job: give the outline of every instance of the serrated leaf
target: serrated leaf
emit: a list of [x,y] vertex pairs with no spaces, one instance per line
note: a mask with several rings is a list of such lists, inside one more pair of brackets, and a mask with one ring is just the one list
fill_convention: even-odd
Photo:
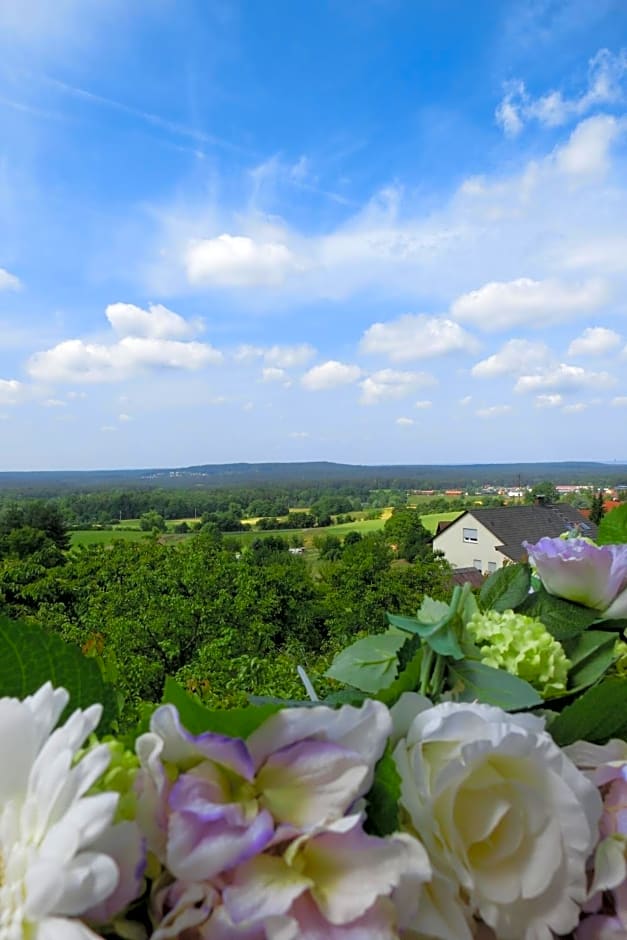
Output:
[[168,677],[165,682],[162,703],[172,704],[177,708],[181,722],[190,733],[196,735],[209,731],[237,738],[246,738],[269,717],[284,707],[276,703],[271,703],[243,708],[223,710],[214,710],[206,708],[202,703],[188,695],[182,687],[173,679]]
[[338,654],[325,675],[365,692],[376,692],[392,683],[396,677],[398,664],[397,654],[406,641],[406,637],[401,634],[386,633],[366,637],[355,642]]
[[493,610],[501,612],[508,609],[514,609],[524,601],[529,591],[531,574],[529,566],[525,564],[513,564],[499,569],[488,577],[482,586],[480,593],[480,605],[483,610]]
[[539,619],[555,639],[564,644],[578,637],[586,631],[590,625],[599,619],[600,613],[594,610],[551,595],[542,587],[539,591],[528,596],[523,604],[519,606],[518,612]]
[[0,617],[0,695],[22,698],[33,693],[49,680],[56,687],[63,687],[69,692],[70,700],[61,720],[77,708],[84,708],[99,702],[103,707],[103,714],[98,729],[99,733],[107,733],[111,731],[117,717],[117,703],[114,689],[104,681],[101,671],[96,661],[83,655],[80,649],[35,625],[12,621],[5,617]]
[[613,509],[603,517],[599,525],[596,541],[598,545],[617,544],[622,544],[627,543],[627,504],[623,504]]
[[551,723],[550,732],[557,744],[562,747],[578,740],[584,740],[594,743],[605,743],[612,738],[627,739],[627,679],[611,677],[592,687],[563,710]]
[[615,634],[602,631],[588,630],[579,637],[572,649],[568,653],[571,664],[568,677],[568,693],[573,694],[586,688],[599,680],[607,670],[614,660]]
[[372,787],[367,796],[367,815],[365,828],[369,833],[382,837],[389,835],[397,831],[399,827],[399,803],[401,788],[401,779],[392,756],[389,744],[385,753],[376,765]]
[[507,711],[526,709],[541,704],[542,698],[529,683],[503,670],[493,668],[481,662],[465,660],[449,665],[449,686],[455,691],[457,700],[465,702],[477,701],[497,706]]

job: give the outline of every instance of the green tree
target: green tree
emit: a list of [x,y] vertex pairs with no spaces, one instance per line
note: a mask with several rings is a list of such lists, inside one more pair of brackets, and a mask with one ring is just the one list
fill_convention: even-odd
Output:
[[163,516],[154,510],[149,510],[141,515],[139,521],[140,527],[142,531],[152,531],[165,532],[167,527]]
[[529,503],[533,503],[539,500],[552,504],[560,502],[560,495],[554,483],[550,481],[543,481],[533,485],[529,491],[525,494],[525,502]]
[[597,525],[600,523],[605,514],[604,499],[604,495],[602,490],[599,490],[597,494],[592,497],[590,509],[590,521]]
[[393,545],[397,556],[411,562],[426,551],[431,552],[430,542],[431,534],[422,524],[419,513],[412,509],[396,509],[386,521],[384,527],[385,538],[388,545]]

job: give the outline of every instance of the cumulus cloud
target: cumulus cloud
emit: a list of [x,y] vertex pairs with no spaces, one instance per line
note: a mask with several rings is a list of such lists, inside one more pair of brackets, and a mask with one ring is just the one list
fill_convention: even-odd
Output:
[[535,401],[535,406],[539,408],[552,408],[557,407],[563,403],[563,396],[558,393],[554,394],[544,394],[536,396]]
[[509,405],[502,404],[504,405],[496,405],[478,409],[475,413],[478,417],[485,418],[495,418],[507,414],[512,411],[512,407]]
[[334,360],[330,360],[322,364],[313,367],[303,375],[301,381],[303,386],[310,391],[319,391],[354,383],[360,378],[362,371],[357,365],[347,364]]
[[246,362],[261,358],[269,366],[284,369],[305,365],[316,355],[316,349],[308,343],[294,345],[275,345],[268,347],[263,347],[247,344],[239,346],[234,355],[236,361]]
[[414,405],[415,408],[422,410],[431,408],[433,404],[431,400],[417,400]]
[[267,382],[282,382],[285,384],[290,384],[287,374],[284,369],[275,367],[267,367],[262,369],[262,381]]
[[602,327],[587,327],[580,336],[574,339],[570,344],[567,351],[569,356],[601,356],[614,350],[621,344],[621,336],[614,330]]
[[19,290],[21,287],[21,283],[18,277],[12,274],[4,268],[0,268],[0,290]]
[[541,342],[535,342],[518,339],[512,339],[505,343],[503,347],[496,353],[477,363],[471,368],[471,374],[476,377],[482,378],[524,373],[529,370],[546,365],[551,355],[548,346]]
[[611,401],[611,405],[614,407],[627,407],[627,396],[615,396]]
[[533,375],[524,375],[519,378],[515,386],[515,392],[533,392],[545,390],[560,392],[570,392],[587,388],[604,388],[615,384],[615,380],[608,372],[596,372],[588,371],[581,367],[563,363]]
[[362,394],[360,400],[362,404],[370,405],[385,400],[402,398],[411,393],[416,387],[435,384],[435,380],[433,376],[426,372],[401,371],[390,369],[383,369],[372,374],[361,382]]
[[554,90],[535,98],[529,93],[523,81],[515,80],[505,84],[503,98],[496,110],[496,120],[508,136],[516,136],[528,121],[534,120],[545,126],[552,127],[558,126],[583,115],[597,106],[617,103],[624,99],[624,84],[627,71],[627,50],[623,49],[616,55],[606,49],[601,49],[589,60],[587,84],[580,94],[572,97],[564,96],[560,90]]
[[17,380],[11,379],[12,380],[0,379],[0,405],[12,405],[16,404],[23,399],[26,393],[27,389],[25,385]]
[[208,343],[168,338],[193,334],[199,327],[198,322],[189,322],[161,305],[152,305],[146,310],[131,304],[118,303],[107,306],[105,314],[118,340],[108,343],[98,343],[76,338],[64,341],[49,349],[35,353],[28,361],[27,368],[32,378],[44,382],[98,383],[128,379],[141,372],[152,369],[196,370],[221,361],[223,355]]
[[599,115],[586,119],[577,126],[564,146],[558,148],[555,153],[556,164],[559,170],[572,176],[585,175],[602,175],[608,170],[610,159],[610,146],[624,127],[624,123],[609,115]]
[[582,402],[572,403],[565,406],[562,410],[565,414],[579,413],[587,409],[588,405]]
[[160,304],[150,305],[147,310],[132,304],[122,303],[115,303],[107,306],[105,314],[115,333],[120,336],[130,336],[160,339],[170,339],[183,338],[194,335],[202,330],[202,322],[198,320],[189,321]]
[[188,278],[192,285],[213,285],[219,287],[268,287],[279,286],[300,267],[295,255],[285,243],[270,241],[258,241],[247,236],[223,233],[217,237],[193,241],[188,247],[185,257],[185,265]]
[[109,345],[91,343],[78,339],[65,341],[48,350],[34,354],[28,362],[28,372],[35,380],[52,383],[75,382],[99,383],[127,379],[146,369],[163,368],[193,371],[222,360],[221,354],[208,344],[139,337],[124,337],[119,342]]
[[449,319],[421,314],[406,314],[396,319],[383,323],[375,323],[366,330],[361,340],[360,348],[362,352],[386,355],[393,361],[401,361],[435,357],[457,351],[474,351],[477,347],[477,341],[457,323]]
[[399,417],[395,419],[395,423],[399,426],[404,427],[408,427],[414,425],[414,419],[407,417]]
[[525,277],[506,282],[491,282],[456,299],[451,307],[451,313],[456,319],[473,324],[485,331],[498,331],[521,325],[530,326],[542,326],[588,313],[597,309],[608,300],[608,289],[602,281],[592,280],[580,285],[568,284],[552,279],[540,281]]

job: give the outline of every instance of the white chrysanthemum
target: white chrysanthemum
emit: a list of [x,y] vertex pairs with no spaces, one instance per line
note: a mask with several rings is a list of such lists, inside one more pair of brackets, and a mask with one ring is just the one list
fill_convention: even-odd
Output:
[[109,748],[105,745],[92,749],[74,764],[76,753],[99,722],[102,708],[98,705],[74,712],[64,725],[53,731],[69,697],[64,689],[54,689],[49,682],[34,695],[23,700],[0,698],[0,940],[92,940],[97,936],[76,918],[111,894],[119,879],[117,864],[108,856],[91,849],[92,844],[111,824],[119,795],[112,793],[84,796],[107,767],[110,757]]

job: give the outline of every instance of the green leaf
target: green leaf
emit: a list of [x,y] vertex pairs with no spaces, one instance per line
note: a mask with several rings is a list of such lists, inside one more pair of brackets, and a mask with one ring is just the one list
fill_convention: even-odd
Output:
[[484,583],[480,592],[480,603],[483,610],[491,609],[501,612],[508,609],[514,609],[525,600],[529,590],[531,573],[528,564],[517,564],[504,566],[491,574]]
[[564,746],[579,740],[584,740],[595,743],[605,743],[612,738],[627,739],[627,679],[611,677],[592,687],[563,710],[551,723],[550,732],[558,746]]
[[616,634],[601,631],[588,630],[579,637],[572,650],[568,654],[571,661],[568,680],[568,693],[572,694],[586,688],[599,680],[614,660],[614,648],[616,640]]
[[78,647],[66,642],[56,635],[45,632],[41,627],[0,617],[0,696],[23,698],[33,693],[48,680],[56,687],[63,687],[70,693],[70,701],[61,720],[77,708],[85,708],[95,703],[103,704],[103,713],[98,729],[101,734],[110,732],[117,717],[117,702],[114,688],[105,682],[96,660],[84,656]]
[[376,765],[372,787],[367,796],[367,816],[365,829],[370,833],[382,837],[389,835],[398,830],[399,826],[399,812],[398,808],[401,789],[401,779],[392,756],[390,744],[382,757]]
[[386,633],[367,637],[359,640],[339,653],[325,675],[366,692],[376,692],[392,683],[397,674],[397,653],[406,641],[406,636]]
[[196,699],[191,697],[174,679],[168,677],[165,682],[163,702],[176,706],[182,724],[192,734],[197,735],[208,731],[233,737],[246,738],[269,717],[284,707],[276,702],[242,708],[225,710],[210,710]]
[[385,704],[389,707],[395,704],[404,692],[413,691],[417,689],[419,684],[421,667],[423,655],[422,649],[419,649],[391,685],[386,688],[379,691],[374,697]]
[[540,590],[528,596],[524,603],[518,608],[518,612],[541,620],[551,635],[561,643],[565,644],[581,635],[593,623],[602,615],[597,611],[551,595],[542,586]]
[[622,544],[627,543],[627,504],[622,504],[606,514],[600,522],[596,541],[598,545],[617,544]]
[[385,615],[391,625],[415,634],[419,636],[437,653],[461,660],[464,656],[452,623],[460,618],[446,605],[446,615],[438,622],[423,622],[419,620],[390,614]]
[[425,596],[418,611],[417,618],[421,623],[439,623],[450,614],[450,606],[444,602],[432,599],[431,597]]
[[481,662],[467,660],[449,665],[449,684],[459,701],[468,702],[477,701],[497,706],[507,711],[530,708],[541,703],[543,699],[529,683],[503,670],[496,669]]

